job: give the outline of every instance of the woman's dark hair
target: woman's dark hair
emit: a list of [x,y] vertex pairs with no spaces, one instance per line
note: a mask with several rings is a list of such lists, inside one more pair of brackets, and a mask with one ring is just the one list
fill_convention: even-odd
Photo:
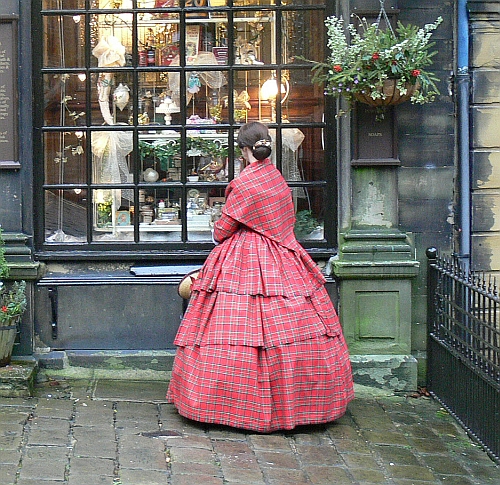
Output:
[[253,156],[258,160],[263,160],[269,157],[271,153],[271,138],[267,126],[259,122],[253,121],[255,122],[248,122],[239,129],[237,140],[238,146],[241,148],[248,147],[252,149]]

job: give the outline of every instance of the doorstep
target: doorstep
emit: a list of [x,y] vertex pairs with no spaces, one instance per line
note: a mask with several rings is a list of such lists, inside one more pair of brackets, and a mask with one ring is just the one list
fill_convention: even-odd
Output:
[[117,380],[134,380],[138,379],[157,380],[165,380],[170,378],[172,368],[176,350],[66,350],[64,351],[54,351],[35,353],[34,357],[36,358],[41,373],[49,377],[60,378],[95,378]]

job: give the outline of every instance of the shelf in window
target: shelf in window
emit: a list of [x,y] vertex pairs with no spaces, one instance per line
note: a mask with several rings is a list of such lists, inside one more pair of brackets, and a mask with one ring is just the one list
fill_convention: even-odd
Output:
[[[152,140],[156,141],[163,140],[176,140],[180,138],[180,133],[174,132],[164,133],[160,129],[158,133],[139,134],[139,140]],[[206,132],[195,133],[186,135],[189,138],[198,138],[209,139],[214,141],[218,141],[227,143],[227,134],[216,133],[215,130],[210,130],[210,133]],[[188,128],[187,131],[195,132],[195,129],[192,130]]]
[[[160,18],[159,19],[143,20],[138,20],[137,24],[138,28],[145,28],[163,24],[180,24],[180,18],[172,18],[168,19]],[[228,23],[228,19],[227,16],[215,16],[211,17],[186,18],[185,23],[190,24],[224,23]],[[275,21],[274,16],[261,16],[257,17],[233,17],[233,23],[272,23]],[[126,29],[131,29],[132,25],[125,22],[121,22],[116,24],[112,24],[108,22],[100,22],[97,27],[101,28]]]
[[[233,23],[254,23],[258,22],[263,23],[271,23],[275,21],[274,16],[261,16],[257,17],[233,17]],[[227,16],[213,16],[215,17],[200,18],[186,18],[186,23],[200,24],[201,23],[219,23],[228,22]],[[138,27],[144,27],[153,26],[159,24],[179,24],[181,19],[162,19],[140,20],[138,22]]]
[[[181,224],[159,224],[139,223],[139,232],[144,232],[148,233],[153,232],[180,232],[182,228]],[[208,223],[190,222],[188,219],[187,227],[188,231],[206,232],[210,232],[211,228]],[[125,225],[123,226],[117,226],[114,228],[116,232],[133,232],[135,226],[131,225]],[[93,228],[97,232],[113,232],[113,227],[108,227],[106,228]]]

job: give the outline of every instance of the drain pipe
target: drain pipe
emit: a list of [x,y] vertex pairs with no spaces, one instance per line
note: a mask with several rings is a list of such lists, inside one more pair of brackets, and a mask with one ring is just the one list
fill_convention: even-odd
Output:
[[458,121],[458,190],[459,194],[458,207],[459,248],[458,257],[462,264],[464,269],[468,272],[470,268],[471,224],[471,186],[469,138],[469,93],[470,87],[469,64],[469,27],[466,4],[468,0],[458,0],[458,9],[457,13],[458,19],[457,72],[456,77]]

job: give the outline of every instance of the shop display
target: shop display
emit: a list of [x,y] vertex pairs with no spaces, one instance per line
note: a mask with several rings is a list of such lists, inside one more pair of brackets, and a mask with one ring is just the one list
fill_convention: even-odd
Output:
[[[184,147],[189,168],[186,177],[187,182],[228,182],[228,135],[217,128],[217,124],[232,121],[244,124],[252,107],[250,94],[256,73],[258,82],[261,73],[245,72],[235,80],[239,89],[234,90],[233,100],[230,104],[227,89],[227,73],[221,70],[213,70],[214,66],[228,65],[227,15],[204,18],[202,23],[193,13],[185,27],[185,48],[181,49],[179,43],[181,35],[177,13],[169,15],[162,13],[138,17],[137,28],[138,53],[137,60],[139,67],[181,66],[180,53],[185,52],[185,66],[199,66],[201,70],[185,71],[185,93],[181,94],[181,71],[149,72],[140,73],[137,89],[140,94],[139,123],[150,128],[139,134],[139,147],[142,182],[149,183],[181,181],[183,145],[178,131],[162,129],[167,126],[180,123],[181,104],[185,102],[189,116],[184,123],[197,127],[189,131]],[[271,37],[275,33],[273,16],[252,12],[252,17],[234,17],[234,27],[237,32],[235,64],[262,65],[261,56],[267,56],[266,63],[277,62],[270,46],[275,41]],[[133,45],[129,24],[120,21],[124,15],[116,14],[114,20],[108,15],[95,25],[99,41],[92,53],[97,58],[99,67],[122,67],[126,64],[125,55],[134,60]],[[165,198],[165,189],[155,187],[144,191],[152,198],[150,203],[139,203],[140,230],[149,232],[181,230],[182,193],[179,198]],[[119,124],[119,113],[127,105],[131,88],[127,83],[127,75],[122,77],[121,73],[102,73],[98,79],[99,104],[104,122],[109,125]],[[101,145],[101,151],[94,150],[94,167],[98,182],[125,182],[127,177],[114,153],[130,149],[128,141],[123,147],[117,146],[114,133],[105,132],[96,139],[96,145]],[[213,213],[221,210],[220,196],[217,206],[209,204],[208,190],[202,196],[197,189],[190,189],[187,194],[185,209],[188,230],[209,231],[214,218]],[[130,212],[123,210],[127,203],[126,190],[111,190],[111,223],[104,228],[118,232],[128,231],[133,222]],[[271,121],[275,120],[276,87],[271,104]],[[259,97],[261,83],[257,82],[253,90]],[[267,51],[262,46],[263,35],[268,37]],[[103,144],[101,140],[103,136],[111,137]],[[220,190],[211,190],[219,196],[224,192]],[[272,72],[269,79],[276,79]],[[104,147],[108,156],[103,156]]]
[[[240,172],[239,148],[234,144],[240,125],[253,119],[272,124],[275,137],[273,160],[292,183],[318,179],[323,169],[320,161],[321,126],[314,127],[306,137],[303,127],[311,121],[321,121],[322,93],[314,93],[307,65],[290,72],[286,67],[295,58],[288,45],[297,45],[298,25],[311,23],[321,12],[282,12],[273,4],[260,10],[258,0],[238,0],[238,5],[197,0],[180,5],[176,2],[87,0],[80,16],[72,1],[67,3],[57,1],[55,5],[62,12],[47,14],[45,25],[47,44],[44,48],[45,129],[44,133],[46,201],[46,242],[129,241],[158,240],[171,241],[210,241],[210,228],[222,207],[225,185]],[[310,209],[319,190],[295,186],[292,192],[299,208]],[[302,151],[302,142],[308,135],[313,137],[305,157]],[[311,165],[305,170],[301,165],[303,158]],[[68,183],[72,186],[61,190],[57,187]],[[301,124],[288,128],[288,121]]]

